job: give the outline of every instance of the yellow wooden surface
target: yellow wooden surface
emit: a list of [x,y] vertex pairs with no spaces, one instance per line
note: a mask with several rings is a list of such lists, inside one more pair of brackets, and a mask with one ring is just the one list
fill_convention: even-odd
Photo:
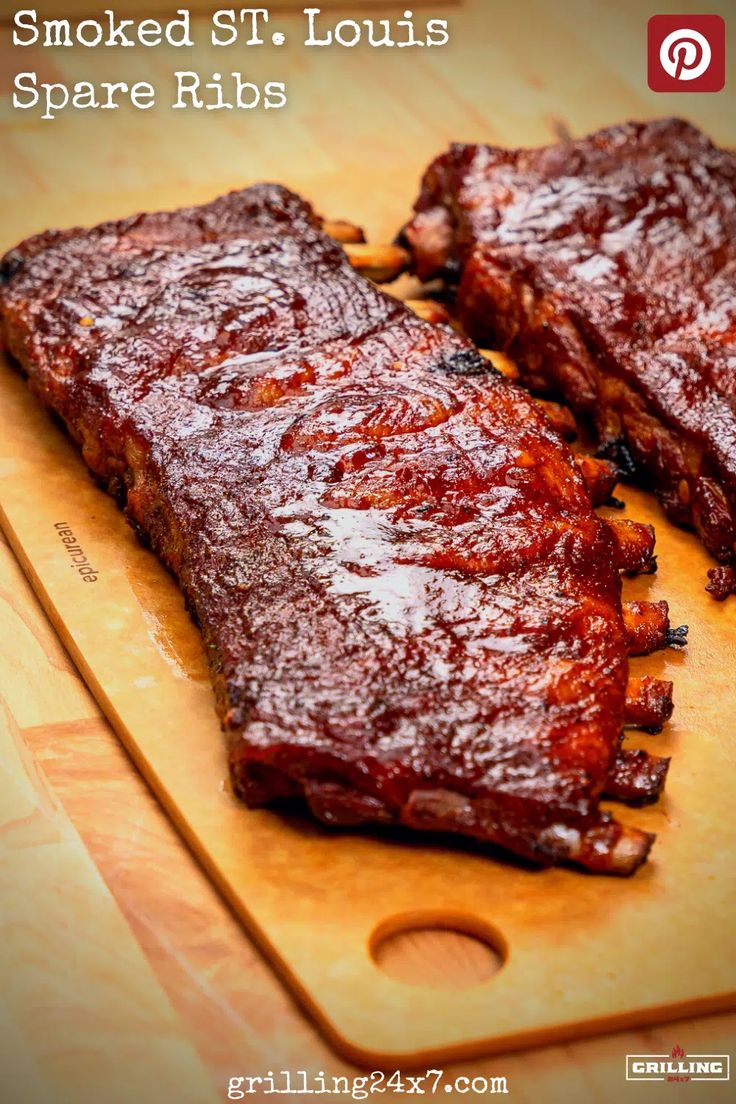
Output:
[[[294,42],[277,55],[267,49],[224,61],[223,51],[200,50],[183,65],[181,57],[154,50],[111,59],[88,51],[23,52],[22,63],[1,29],[0,91],[7,91],[14,70],[38,67],[41,79],[122,78],[159,81],[163,107],[147,116],[125,110],[104,119],[80,113],[46,124],[10,110],[7,96],[0,100],[0,130],[5,171],[0,178],[0,248],[35,230],[205,199],[222,190],[264,178],[279,179],[308,193],[323,210],[363,221],[374,235],[392,234],[413,198],[418,176],[427,160],[451,138],[482,139],[518,144],[545,141],[565,129],[577,134],[624,117],[679,113],[694,119],[723,144],[736,145],[732,96],[658,96],[645,89],[644,24],[659,8],[638,2],[498,3],[478,1],[435,8],[452,19],[454,45],[440,52],[301,50]],[[64,657],[6,553],[0,559],[0,615],[7,630],[0,639],[0,692],[7,697],[33,757],[58,793],[218,1084],[233,1072],[258,1072],[267,1067],[343,1069],[285,995],[171,830]],[[734,1017],[717,1017],[467,1065],[462,1069],[507,1073],[520,1100],[620,1100],[625,1052],[669,1050],[676,1041],[688,1051],[732,1050]],[[289,78],[290,107],[267,116],[207,113],[174,115],[164,106],[172,68],[227,69],[231,63],[256,79]],[[627,1099],[665,1098],[671,1087],[625,1085]],[[668,4],[669,11],[719,11],[729,20],[734,4]],[[680,694],[677,725],[663,739],[681,744],[684,721]],[[716,1099],[723,1086],[690,1087],[698,1099]],[[716,669],[722,661],[717,647],[707,663]],[[667,938],[660,951],[667,962]],[[683,962],[668,962],[674,973]]]
[[48,1101],[71,1104],[102,1099],[122,1104],[133,1099],[152,1104],[165,1096],[191,1104],[215,1103],[215,1091],[139,946],[16,725],[0,700],[0,979],[0,1054],[4,1055],[2,1097],[6,1104]]
[[[186,9],[194,16],[209,16],[221,9],[229,10],[228,5],[221,4],[218,0],[179,0],[175,3],[164,0],[117,0],[112,7],[117,18],[134,17],[140,20],[151,18],[165,24],[170,20],[180,18],[176,13],[178,9]],[[106,7],[92,0],[63,0],[63,5],[55,0],[36,0],[33,7],[40,19],[79,18],[83,17],[99,20]],[[250,5],[246,7],[264,7],[274,13],[299,9],[303,6],[291,0],[268,0],[268,3]],[[3,4],[0,8],[0,20],[12,22],[13,13],[22,9],[20,4]],[[304,5],[318,7],[323,10],[345,7],[344,0],[320,0],[320,4]],[[427,0],[414,0],[414,7],[421,7]],[[385,6],[386,0],[376,0],[376,7]],[[237,12],[243,5],[230,5]]]

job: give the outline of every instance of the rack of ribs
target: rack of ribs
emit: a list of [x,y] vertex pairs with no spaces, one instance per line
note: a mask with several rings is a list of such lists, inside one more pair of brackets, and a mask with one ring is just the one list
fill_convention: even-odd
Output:
[[427,169],[413,221],[403,231],[421,278],[444,277],[456,295],[458,317],[472,338],[505,351],[517,363],[523,382],[535,391],[558,393],[597,430],[602,455],[615,459],[626,474],[638,474],[654,487],[670,519],[694,527],[721,566],[711,569],[708,589],[719,599],[736,590],[736,155],[716,148],[701,132],[683,121],[673,119],[608,128],[583,139],[540,149],[512,150],[476,145],[455,145]]
[[620,573],[652,569],[651,527],[597,517],[586,482],[600,490],[595,462],[582,469],[532,398],[494,371],[464,336],[421,319],[358,273],[305,201],[280,187],[261,184],[199,208],[140,216],[86,230],[41,234],[11,251],[1,263],[0,314],[4,344],[28,375],[33,391],[63,419],[93,473],[124,504],[130,522],[175,575],[205,640],[235,790],[251,807],[297,797],[328,825],[389,824],[466,834],[541,863],[571,861],[595,871],[629,874],[645,859],[653,838],[599,808],[604,795],[638,803],[658,797],[668,760],[620,748],[625,724],[658,729],[671,711],[671,684],[654,679],[628,680],[628,655],[666,645],[670,628],[665,603],[622,606]]

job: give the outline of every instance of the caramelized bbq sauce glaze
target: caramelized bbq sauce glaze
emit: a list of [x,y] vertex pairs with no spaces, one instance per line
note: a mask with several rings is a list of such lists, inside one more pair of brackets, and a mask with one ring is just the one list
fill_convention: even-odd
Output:
[[0,305],[5,343],[28,373],[34,391],[64,419],[94,473],[124,502],[132,523],[179,579],[189,606],[204,634],[229,750],[233,787],[250,805],[299,794],[326,823],[399,822],[416,828],[454,830],[497,843],[542,863],[570,859],[595,870],[630,873],[645,857],[653,837],[621,826],[597,806],[617,754],[623,722],[628,643],[611,532],[595,514],[571,453],[523,391],[507,383],[452,329],[427,324],[353,272],[341,249],[322,233],[309,205],[282,188],[264,184],[185,212],[145,215],[91,230],[42,235],[14,249],[4,260]]
[[457,311],[468,332],[480,343],[504,349],[517,362],[525,382],[534,389],[560,391],[575,410],[594,422],[605,454],[651,479],[671,519],[694,526],[722,567],[712,569],[709,589],[723,599],[736,584],[736,156],[713,146],[700,131],[678,119],[608,128],[579,141],[533,150],[510,150],[457,144],[432,164],[425,175],[416,217],[404,231],[423,279],[443,273],[457,286]]

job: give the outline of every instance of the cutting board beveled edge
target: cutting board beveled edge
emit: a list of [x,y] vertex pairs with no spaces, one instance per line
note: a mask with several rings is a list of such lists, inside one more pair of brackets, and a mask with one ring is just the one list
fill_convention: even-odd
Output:
[[[627,597],[669,598],[676,618],[690,623],[691,643],[686,656],[669,652],[632,663],[634,670],[675,679],[676,717],[660,737],[634,737],[634,742],[674,757],[665,799],[645,810],[616,810],[622,819],[659,833],[652,860],[632,879],[597,878],[569,870],[534,871],[499,856],[371,833],[334,834],[305,820],[245,809],[228,791],[224,751],[199,640],[171,575],[138,543],[113,501],[94,485],[70,441],[30,394],[16,370],[0,362],[0,389],[4,428],[0,447],[0,521],[32,585],[116,732],[200,862],[280,973],[335,1047],[361,1065],[389,1067],[468,1057],[736,1006],[736,968],[731,943],[736,896],[732,863],[736,830],[728,793],[729,768],[733,770],[736,690],[728,673],[736,669],[736,602],[717,606],[701,590],[709,560],[693,537],[669,527],[648,495],[626,492],[630,516],[657,524],[661,573],[627,585]],[[504,966],[493,978],[472,988],[440,990],[402,984],[381,972],[370,955],[371,935],[384,923],[398,928],[430,920],[471,931],[482,931],[509,948]],[[83,584],[54,526],[65,522],[100,577],[95,584]]]

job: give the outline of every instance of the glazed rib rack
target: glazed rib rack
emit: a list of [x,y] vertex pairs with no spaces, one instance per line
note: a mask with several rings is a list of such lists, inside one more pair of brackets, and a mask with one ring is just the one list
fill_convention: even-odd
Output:
[[713,145],[699,130],[677,119],[614,126],[583,139],[540,149],[514,150],[478,145],[454,145],[427,169],[414,218],[403,232],[421,278],[442,277],[454,292],[458,318],[472,338],[507,353],[532,391],[558,393],[595,428],[603,455],[613,458],[621,469],[652,484],[672,521],[693,526],[721,566],[711,569],[709,589],[721,599],[736,589],[736,156]]
[[252,806],[298,797],[327,825],[396,824],[474,836],[541,863],[570,861],[600,872],[630,873],[646,858],[653,837],[600,810],[602,796],[637,802],[657,799],[669,761],[620,746],[625,724],[658,729],[671,712],[671,684],[653,678],[628,679],[628,656],[666,645],[670,634],[666,603],[622,605],[620,573],[652,570],[654,537],[649,526],[601,520],[592,510],[612,489],[611,466],[591,459],[577,462],[538,404],[496,372],[471,344],[447,326],[430,324],[356,272],[356,266],[380,278],[395,274],[400,251],[366,246],[349,224],[328,224],[339,245],[305,202],[281,187],[261,185],[196,208],[32,237],[3,259],[0,301],[3,340],[40,398],[62,417],[94,474],[120,499],[133,526],[176,575],[207,647],[218,709],[226,732],[233,787]]

